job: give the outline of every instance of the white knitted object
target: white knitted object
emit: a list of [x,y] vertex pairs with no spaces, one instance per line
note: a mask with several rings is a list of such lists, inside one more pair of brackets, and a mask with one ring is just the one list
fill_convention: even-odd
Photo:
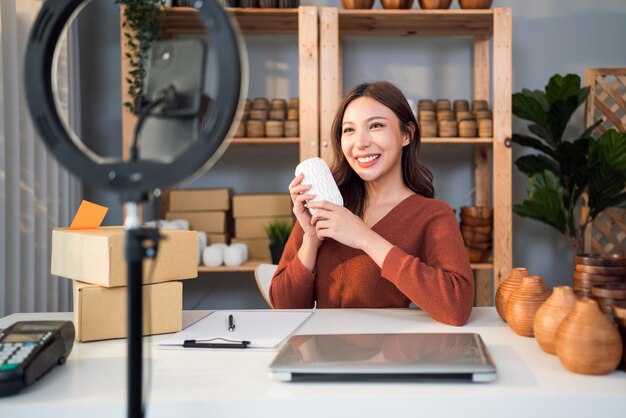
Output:
[[205,248],[203,252],[203,264],[210,267],[214,267],[221,266],[224,260],[224,250],[220,247],[216,247],[212,245]]
[[[330,170],[325,161],[320,158],[315,157],[303,161],[295,168],[295,176],[305,173],[301,184],[309,184],[313,186],[304,193],[316,195],[311,201],[327,201],[343,207],[343,199]],[[314,215],[315,209],[309,208],[310,213]]]
[[198,251],[198,255],[199,265],[203,264],[202,263],[202,259],[204,250],[207,246],[207,236],[206,232],[200,231],[196,231],[197,233]]
[[245,256],[243,250],[240,246],[234,245],[230,245],[224,249],[224,264],[227,266],[233,267],[242,265],[245,261]]

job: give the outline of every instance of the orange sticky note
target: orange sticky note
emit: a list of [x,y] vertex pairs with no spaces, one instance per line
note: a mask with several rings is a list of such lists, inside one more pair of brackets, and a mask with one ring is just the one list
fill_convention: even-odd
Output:
[[95,204],[85,200],[83,200],[80,205],[76,214],[70,226],[70,230],[87,229],[95,229],[100,226],[109,208]]

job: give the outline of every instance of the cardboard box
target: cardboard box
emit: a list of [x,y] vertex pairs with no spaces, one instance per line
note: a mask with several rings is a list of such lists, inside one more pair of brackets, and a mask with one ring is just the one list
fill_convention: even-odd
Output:
[[260,261],[270,262],[271,258],[271,254],[269,248],[270,240],[266,238],[248,239],[244,239],[234,238],[230,241],[233,243],[245,243],[248,247],[249,253],[249,257],[251,260]]
[[215,244],[216,243],[220,243],[229,244],[230,242],[230,238],[229,234],[207,234],[207,245]]
[[293,225],[293,217],[263,217],[261,218],[235,218],[235,236],[238,238],[268,238],[265,228],[269,223],[275,220],[279,220],[286,221]]
[[[74,299],[74,323],[76,327],[76,341],[91,341],[127,337],[127,287],[106,288],[76,281],[73,285]],[[182,327],[182,282],[167,282],[143,286],[143,335],[149,335],[176,332],[180,331]]]
[[237,218],[250,217],[284,217],[293,215],[293,206],[289,194],[248,194],[244,195],[237,195],[233,196],[233,217]]
[[[71,230],[64,228],[52,230],[51,274],[106,287],[126,286],[127,280],[127,266],[124,250],[125,232],[122,227],[104,227],[92,230]],[[197,277],[198,256],[197,245],[197,235],[196,231],[160,230],[164,238],[159,243],[155,269],[152,273],[153,260],[145,260],[143,266],[143,284],[163,282]]]
[[172,190],[169,197],[170,201],[169,207],[169,211],[173,212],[180,211],[226,211],[230,210],[230,205],[231,193],[230,189],[179,189],[177,190]]
[[202,231],[209,233],[223,233],[228,231],[226,212],[222,211],[198,211],[196,212],[169,212],[165,215],[167,220],[178,219],[185,219],[189,221],[191,230]]

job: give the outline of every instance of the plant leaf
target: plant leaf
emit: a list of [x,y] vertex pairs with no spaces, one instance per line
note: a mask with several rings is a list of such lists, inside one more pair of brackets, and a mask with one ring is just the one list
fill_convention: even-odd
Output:
[[522,146],[534,148],[552,157],[554,156],[554,150],[546,145],[538,139],[531,137],[514,133],[512,136],[512,141]]
[[529,124],[528,128],[530,132],[545,140],[550,144],[556,146],[556,144],[554,141],[552,133],[550,130],[544,127],[537,124]]
[[535,191],[532,198],[523,201],[521,205],[513,205],[513,211],[519,215],[536,219],[549,225],[564,233],[566,228],[566,222],[563,208],[561,203],[563,198],[555,191],[547,188],[543,188]]
[[554,141],[556,144],[562,142],[562,136],[571,117],[579,106],[577,96],[572,96],[562,100],[557,100],[551,104],[550,108],[547,115],[547,122]]
[[626,185],[626,176],[621,173],[605,169],[598,167],[590,173],[588,188],[588,194],[589,198],[588,203],[591,213],[592,219],[596,216],[610,205],[623,190]]
[[535,174],[543,172],[544,170],[548,170],[554,172],[560,172],[558,165],[551,159],[543,155],[526,155],[517,159],[515,163],[518,169],[523,173],[530,177]]
[[607,169],[617,171],[622,171],[626,170],[626,133],[620,133],[614,129],[610,129],[603,134],[598,141],[596,141],[591,151],[590,159],[593,165],[597,164]]
[[580,92],[581,78],[575,74],[568,74],[563,77],[559,74],[555,74],[550,79],[545,88],[546,98],[550,106],[559,101],[565,101],[572,97],[576,97],[577,103]]
[[512,98],[512,111],[514,115],[520,118],[534,122],[541,126],[547,127],[547,113],[540,102],[535,97],[521,93],[515,93]]

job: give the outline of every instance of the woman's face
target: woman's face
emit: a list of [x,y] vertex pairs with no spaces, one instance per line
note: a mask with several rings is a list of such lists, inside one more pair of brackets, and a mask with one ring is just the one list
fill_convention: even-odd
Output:
[[399,175],[401,181],[401,164],[402,148],[410,143],[410,135],[402,132],[400,128],[400,121],[393,111],[376,100],[369,97],[361,97],[352,101],[345,110],[342,125],[341,145],[343,153],[353,170],[365,181],[373,181],[382,180],[392,175]]

